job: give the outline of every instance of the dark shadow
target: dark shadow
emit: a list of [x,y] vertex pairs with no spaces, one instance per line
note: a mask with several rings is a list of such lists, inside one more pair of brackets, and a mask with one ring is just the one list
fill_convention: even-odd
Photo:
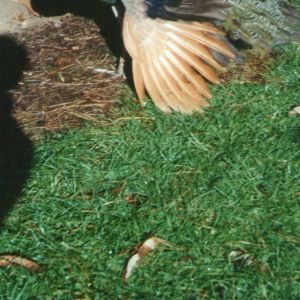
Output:
[[[110,50],[116,57],[120,57],[122,54],[123,46],[121,30],[121,18],[117,19],[114,15],[111,6],[102,2],[101,0],[31,0],[32,7],[39,13],[43,16],[53,16],[62,15],[66,13],[72,13],[72,14],[94,20],[97,25],[101,30],[101,34],[104,38]],[[118,3],[118,9],[122,15],[124,9],[122,5]]]
[[21,79],[23,71],[28,64],[28,60],[26,50],[20,45],[10,36],[0,36],[0,224],[9,211],[13,206],[21,192],[24,185],[28,177],[32,162],[33,154],[33,149],[32,144],[28,137],[25,135],[15,119],[12,115],[12,99],[9,90],[17,86],[18,81]]

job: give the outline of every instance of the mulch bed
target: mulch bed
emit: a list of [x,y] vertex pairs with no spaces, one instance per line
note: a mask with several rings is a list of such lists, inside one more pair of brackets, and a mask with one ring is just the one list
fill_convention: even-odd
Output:
[[29,70],[25,72],[24,77],[18,88],[13,92],[15,101],[15,117],[30,135],[37,135],[46,131],[54,131],[66,127],[78,127],[86,120],[97,122],[104,122],[109,117],[111,109],[118,105],[119,101],[126,93],[122,79],[113,77],[107,70],[113,73],[116,69],[117,59],[111,55],[97,25],[93,21],[68,14],[56,19],[26,30],[21,33],[16,34],[17,39],[27,48],[31,65]]

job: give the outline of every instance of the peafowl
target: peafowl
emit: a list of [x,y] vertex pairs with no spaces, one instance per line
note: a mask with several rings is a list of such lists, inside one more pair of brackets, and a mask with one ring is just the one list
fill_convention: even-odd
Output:
[[[174,111],[185,113],[192,113],[196,111],[202,111],[204,106],[208,106],[208,101],[212,96],[209,90],[208,83],[219,84],[219,79],[216,71],[224,71],[229,60],[242,61],[240,54],[228,40],[241,40],[264,51],[271,51],[273,46],[290,42],[296,40],[300,40],[300,32],[293,27],[300,24],[300,14],[283,0],[121,0],[126,10],[123,20],[123,36],[124,44],[132,60],[132,68],[134,83],[139,100],[143,105],[146,94],[150,96],[158,108],[167,113]],[[115,0],[98,0],[114,6],[121,1]],[[30,0],[18,0],[24,3],[30,4]]]

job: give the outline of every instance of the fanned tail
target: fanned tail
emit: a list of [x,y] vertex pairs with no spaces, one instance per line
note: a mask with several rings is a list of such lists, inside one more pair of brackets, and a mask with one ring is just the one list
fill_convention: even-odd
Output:
[[191,113],[194,111],[201,111],[203,107],[208,105],[207,99],[212,97],[207,82],[215,83],[219,83],[218,77],[214,69],[225,70],[222,64],[227,58],[231,59],[235,58],[235,53],[224,37],[222,32],[214,26],[208,23],[192,22],[187,23],[177,21],[177,22],[146,18],[141,22],[133,16],[126,14],[124,19],[123,28],[123,32],[124,42],[127,49],[132,58],[134,83],[139,99],[142,103],[147,91],[155,103],[162,111],[167,112],[175,111],[185,113]]

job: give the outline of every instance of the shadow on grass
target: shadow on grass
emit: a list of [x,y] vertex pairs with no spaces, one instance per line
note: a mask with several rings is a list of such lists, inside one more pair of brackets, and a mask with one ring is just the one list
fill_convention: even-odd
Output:
[[21,79],[23,71],[28,64],[28,60],[26,50],[11,37],[7,36],[0,36],[0,225],[6,215],[13,206],[19,196],[28,176],[31,167],[33,155],[33,149],[32,144],[28,137],[24,134],[22,130],[12,115],[12,100],[9,90],[17,86],[18,81]]

